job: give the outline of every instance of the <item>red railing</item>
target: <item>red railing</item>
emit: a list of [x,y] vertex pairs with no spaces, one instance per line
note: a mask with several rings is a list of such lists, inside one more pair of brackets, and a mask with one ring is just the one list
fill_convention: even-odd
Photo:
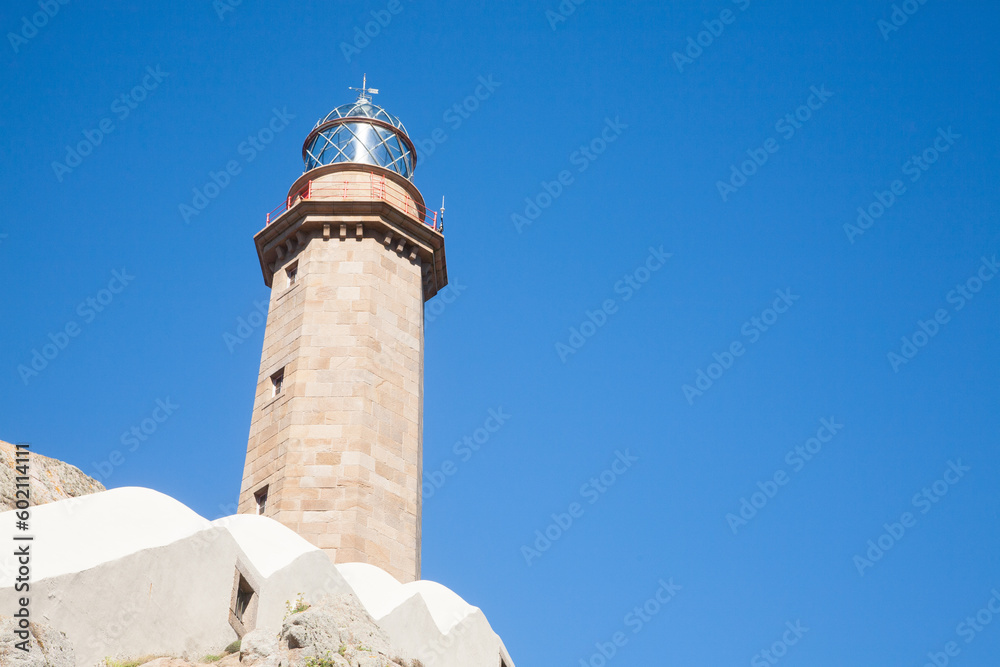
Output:
[[340,183],[326,182],[317,183],[311,180],[301,189],[289,197],[266,215],[266,225],[270,224],[300,201],[313,199],[355,201],[386,201],[402,211],[407,215],[436,230],[441,231],[438,212],[421,205],[392,188],[386,188],[385,176],[378,176],[373,174],[369,183],[344,180]]

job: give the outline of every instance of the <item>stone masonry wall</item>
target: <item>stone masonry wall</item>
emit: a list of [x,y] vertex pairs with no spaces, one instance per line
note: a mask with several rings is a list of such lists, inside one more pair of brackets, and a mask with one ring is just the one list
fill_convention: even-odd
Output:
[[[268,484],[268,508],[265,512],[332,555],[336,562],[365,562],[379,566],[404,582],[420,578],[420,476],[422,451],[423,299],[420,263],[382,244],[368,229],[363,239],[313,236],[303,248],[276,267],[253,414],[239,512],[255,512],[254,493]],[[274,398],[271,376],[284,367],[283,392]],[[285,267],[298,261],[296,283],[289,287]]]

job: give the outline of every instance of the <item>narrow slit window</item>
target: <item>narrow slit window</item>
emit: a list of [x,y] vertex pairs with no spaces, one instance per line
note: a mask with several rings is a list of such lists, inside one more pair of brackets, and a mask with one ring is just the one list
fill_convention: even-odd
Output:
[[247,610],[252,600],[254,593],[253,589],[241,574],[238,586],[234,613],[237,619],[242,623]]
[[258,515],[264,515],[267,509],[268,491],[268,486],[266,486],[254,494],[257,512]]
[[287,278],[287,285],[290,289],[296,282],[298,269],[298,262],[297,261],[289,265],[285,270]]
[[271,376],[272,386],[272,396],[278,396],[283,391],[284,377],[284,369],[282,369]]

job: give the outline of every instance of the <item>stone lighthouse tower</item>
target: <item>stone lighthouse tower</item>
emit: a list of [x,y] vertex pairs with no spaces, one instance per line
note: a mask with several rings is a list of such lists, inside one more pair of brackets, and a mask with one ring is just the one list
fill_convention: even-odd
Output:
[[356,102],[337,107],[316,125],[303,143],[304,172],[291,186],[284,204],[267,216],[266,225],[254,238],[265,282],[272,289],[238,510],[275,518],[330,554],[336,562],[365,562],[379,566],[404,582],[420,579],[423,368],[423,304],[448,283],[441,223],[412,182],[417,153],[401,122],[371,101],[375,90],[363,86]]

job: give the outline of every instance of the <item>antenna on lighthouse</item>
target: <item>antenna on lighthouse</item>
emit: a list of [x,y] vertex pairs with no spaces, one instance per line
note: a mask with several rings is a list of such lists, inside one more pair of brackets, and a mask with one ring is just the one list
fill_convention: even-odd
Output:
[[365,73],[363,76],[363,84],[361,88],[349,87],[349,89],[359,91],[359,96],[358,101],[367,100],[367,94],[379,94],[379,90],[372,88],[368,88],[366,82],[367,78]]
[[442,196],[442,203],[440,211],[440,230],[443,234],[444,230],[444,225],[445,203],[445,198],[446,197]]

